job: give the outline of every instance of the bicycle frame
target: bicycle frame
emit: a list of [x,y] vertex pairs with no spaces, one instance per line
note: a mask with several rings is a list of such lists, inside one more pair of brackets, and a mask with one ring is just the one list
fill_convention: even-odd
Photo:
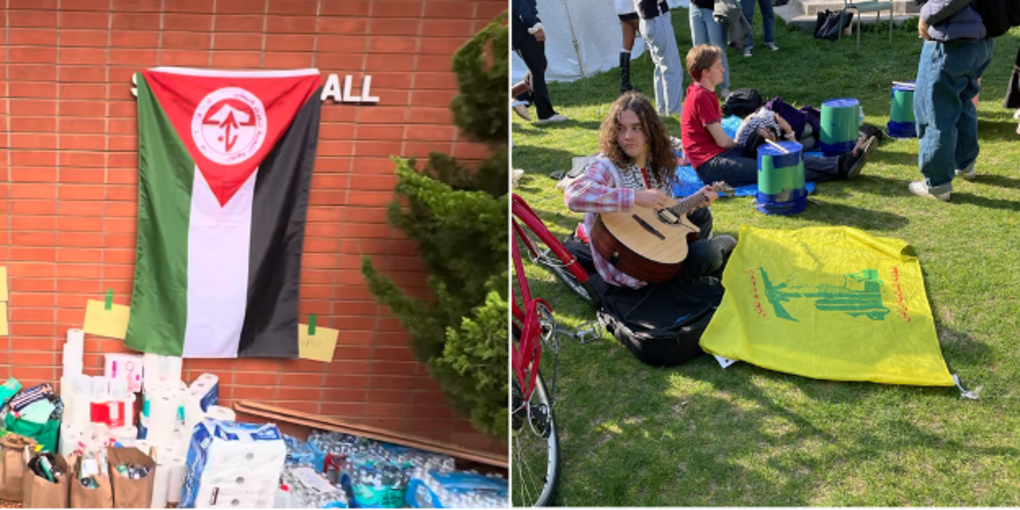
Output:
[[534,390],[534,383],[541,357],[541,337],[544,331],[539,312],[540,305],[551,311],[552,307],[544,300],[533,297],[524,274],[523,264],[517,242],[519,236],[533,258],[538,256],[539,250],[524,233],[518,221],[522,222],[547,245],[560,260],[570,261],[564,265],[579,281],[587,281],[587,274],[577,261],[549,231],[545,225],[521,197],[512,193],[512,225],[514,234],[512,238],[512,258],[523,305],[513,296],[512,309],[515,322],[514,327],[519,327],[519,342],[514,346],[511,358],[512,369],[526,401],[530,398]]

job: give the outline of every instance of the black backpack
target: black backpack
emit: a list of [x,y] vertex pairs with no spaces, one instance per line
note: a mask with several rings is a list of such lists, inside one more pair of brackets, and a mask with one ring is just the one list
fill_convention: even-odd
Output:
[[998,37],[1006,33],[1011,27],[1020,26],[1020,0],[974,0],[971,4],[981,17],[987,33],[986,37],[991,38]]
[[724,116],[736,115],[742,118],[752,113],[764,104],[763,98],[757,90],[749,88],[743,88],[732,91],[722,106],[721,110]]

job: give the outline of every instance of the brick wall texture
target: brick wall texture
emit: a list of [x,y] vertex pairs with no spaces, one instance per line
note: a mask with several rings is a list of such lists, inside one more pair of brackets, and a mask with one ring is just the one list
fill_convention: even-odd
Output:
[[[319,413],[494,451],[507,451],[452,413],[437,385],[407,347],[408,335],[369,294],[359,270],[361,253],[371,256],[377,266],[418,295],[424,295],[424,273],[410,241],[386,225],[385,207],[392,199],[396,180],[390,156],[426,156],[432,149],[474,162],[486,156],[485,147],[462,140],[447,108],[457,89],[451,66],[454,51],[508,6],[501,0],[0,0],[0,181],[0,258],[9,269],[11,293],[9,306],[10,336],[0,338],[0,378],[13,376],[27,384],[59,381],[62,345],[68,328],[81,327],[87,299],[101,299],[106,289],[114,289],[117,303],[128,304],[132,287],[137,205],[137,122],[130,78],[136,71],[158,65],[224,69],[284,69],[316,67],[324,74],[352,75],[356,85],[366,73],[373,77],[371,93],[381,99],[377,105],[324,103],[303,258],[300,314],[317,314],[319,325],[341,330],[332,364],[303,360],[185,360],[186,381],[207,370],[220,376],[222,400],[256,399],[307,412]],[[85,372],[101,374],[102,352],[125,352],[122,341],[86,336]]]

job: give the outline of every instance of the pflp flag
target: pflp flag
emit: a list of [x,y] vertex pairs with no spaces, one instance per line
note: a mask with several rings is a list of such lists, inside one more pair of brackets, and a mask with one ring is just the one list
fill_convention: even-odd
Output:
[[138,73],[139,174],[139,202],[136,268],[126,346],[139,351],[194,358],[297,357],[298,313],[300,267],[309,191],[317,143],[321,103],[319,99],[320,78],[318,70],[234,72],[177,68],[156,68]]
[[907,253],[908,244],[900,240],[874,237],[858,229],[843,227],[813,227],[790,231],[759,229],[743,226],[738,243],[723,274],[724,298],[699,343],[706,352],[775,370],[818,379],[951,387],[954,383],[941,353],[918,259]]

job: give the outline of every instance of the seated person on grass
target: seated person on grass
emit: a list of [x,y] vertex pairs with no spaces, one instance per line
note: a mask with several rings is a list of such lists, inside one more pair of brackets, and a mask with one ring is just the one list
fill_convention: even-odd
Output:
[[[576,237],[587,240],[599,212],[630,211],[635,205],[662,210],[677,203],[671,196],[669,182],[674,179],[676,159],[665,125],[648,99],[639,93],[631,91],[620,96],[612,106],[600,129],[600,153],[595,161],[587,167],[582,175],[567,186],[564,197],[565,204],[572,211],[585,213],[584,223],[577,227]],[[687,218],[700,229],[699,239],[689,245],[689,254],[673,280],[691,280],[704,276],[721,272],[726,257],[736,245],[736,240],[727,234],[711,237],[712,219],[710,209],[704,207],[691,212]],[[598,273],[608,284],[635,288],[643,287],[646,283],[620,271],[592,248],[591,255]],[[707,187],[701,190],[711,203],[719,196]]]
[[[721,124],[722,115],[715,87],[722,82],[724,73],[721,57],[721,48],[709,45],[698,45],[688,52],[686,62],[687,68],[694,81],[688,89],[681,119],[681,135],[685,155],[690,161],[695,171],[704,182],[724,181],[731,186],[740,186],[757,183],[757,158],[744,155],[733,139],[726,134]],[[853,179],[857,177],[878,145],[873,136],[862,142],[850,153],[834,157],[822,157],[804,156],[805,180],[819,182],[840,179]],[[756,132],[764,137],[775,139],[774,133]]]

